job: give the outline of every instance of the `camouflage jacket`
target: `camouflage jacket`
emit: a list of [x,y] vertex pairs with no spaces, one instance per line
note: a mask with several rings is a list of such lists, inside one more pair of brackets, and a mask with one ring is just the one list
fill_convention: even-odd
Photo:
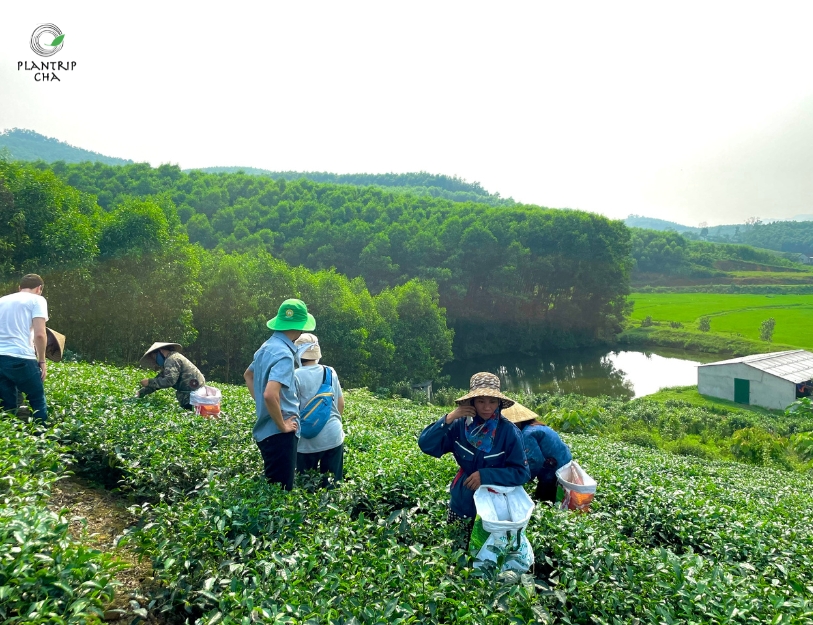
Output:
[[196,380],[200,388],[205,385],[204,377],[195,365],[179,352],[172,352],[165,360],[161,373],[157,376],[149,380],[147,386],[139,390],[139,397],[143,397],[160,389],[173,387],[176,391],[176,398],[181,406],[188,406],[190,402],[190,394],[193,389],[189,382]]

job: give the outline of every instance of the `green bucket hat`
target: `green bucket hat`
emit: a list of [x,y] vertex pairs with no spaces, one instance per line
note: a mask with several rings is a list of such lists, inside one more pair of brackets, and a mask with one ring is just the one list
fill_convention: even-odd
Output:
[[306,304],[302,301],[298,299],[288,299],[283,302],[278,311],[277,316],[266,323],[269,329],[282,331],[287,330],[294,330],[311,331],[315,329],[316,325],[315,317],[308,313]]

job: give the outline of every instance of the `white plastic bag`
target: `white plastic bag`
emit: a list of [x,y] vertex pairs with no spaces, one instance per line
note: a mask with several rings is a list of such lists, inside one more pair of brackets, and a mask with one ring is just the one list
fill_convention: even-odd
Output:
[[556,471],[558,485],[556,499],[562,509],[578,510],[587,512],[594,497],[597,485],[596,481],[584,471],[577,461],[573,460]]
[[469,546],[470,553],[475,557],[474,568],[480,568],[490,561],[496,563],[501,555],[505,556],[501,570],[528,571],[535,561],[533,551],[524,531],[530,519],[534,506],[533,502],[522,487],[508,487],[492,485],[481,485],[474,494],[474,498],[477,514]]
[[196,414],[207,417],[219,416],[220,412],[220,405],[222,400],[222,396],[221,392],[218,388],[206,385],[195,390],[190,393],[190,403],[194,408]]
[[488,532],[495,531],[516,530],[524,528],[529,521],[534,508],[534,503],[522,487],[511,487],[492,485],[481,485],[474,494],[474,501],[478,516],[482,518],[484,527]]

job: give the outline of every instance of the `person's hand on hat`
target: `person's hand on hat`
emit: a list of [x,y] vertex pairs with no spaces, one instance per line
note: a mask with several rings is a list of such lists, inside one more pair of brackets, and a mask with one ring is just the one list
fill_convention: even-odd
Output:
[[461,418],[473,417],[476,415],[476,411],[474,407],[470,405],[459,405],[451,412],[446,415],[446,423],[450,424],[454,421]]
[[464,482],[465,487],[471,490],[475,490],[481,486],[481,480],[480,475],[478,470],[469,476]]

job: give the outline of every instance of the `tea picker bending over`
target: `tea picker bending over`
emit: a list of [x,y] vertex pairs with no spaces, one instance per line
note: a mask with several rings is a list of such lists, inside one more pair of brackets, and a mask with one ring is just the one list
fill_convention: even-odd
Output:
[[530,477],[520,431],[500,413],[515,403],[500,392],[500,381],[496,375],[482,371],[471,377],[469,393],[455,400],[457,407],[423,430],[419,438],[419,446],[424,453],[437,458],[451,452],[460,467],[450,486],[451,499],[447,518],[448,522],[463,521],[471,525],[475,517],[474,491],[482,484],[506,486],[522,486]]
[[535,498],[539,501],[546,501],[555,502],[557,485],[556,471],[571,461],[572,457],[569,447],[562,440],[556,431],[540,421],[536,413],[516,402],[512,407],[504,412],[504,416],[518,427],[522,433],[525,452],[530,471],[530,480],[537,479]]
[[177,350],[181,350],[181,345],[176,343],[155,342],[145,353],[139,361],[141,365],[150,368],[159,367],[161,372],[155,377],[150,379],[142,379],[140,383],[142,387],[137,394],[139,399],[160,389],[171,388],[176,389],[176,398],[181,407],[188,410],[192,410],[190,399],[191,392],[205,385],[205,379],[197,367]]
[[[322,356],[318,339],[314,334],[304,333],[294,342],[300,349],[305,348],[300,355],[302,366],[295,371],[295,379],[300,409],[300,436],[297,449],[297,473],[304,473],[312,469],[318,469],[323,476],[323,486],[329,486],[329,473],[335,482],[341,481],[343,476],[343,447],[344,435],[341,418],[344,408],[344,399],[342,390],[337,374],[333,368],[318,364]],[[319,398],[322,386],[331,388],[325,398]],[[320,399],[324,399],[324,405],[320,405]]]

